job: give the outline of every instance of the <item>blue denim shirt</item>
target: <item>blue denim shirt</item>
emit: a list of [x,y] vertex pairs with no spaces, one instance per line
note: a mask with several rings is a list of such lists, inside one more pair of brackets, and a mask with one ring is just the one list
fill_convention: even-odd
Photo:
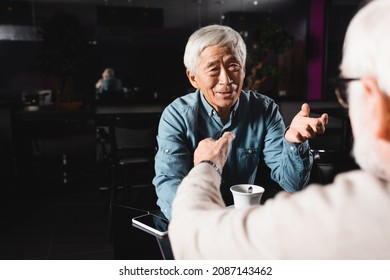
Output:
[[261,94],[252,92],[242,92],[231,113],[230,118],[224,126],[217,113],[208,103],[198,89],[197,91],[178,98],[165,108],[160,120],[157,138],[158,150],[155,159],[155,176],[153,180],[158,198],[157,203],[167,218],[171,220],[171,206],[179,184],[193,166],[193,153],[198,144],[202,139],[210,137],[217,140],[226,131],[232,131],[236,133],[228,159],[223,169],[221,189],[222,195],[231,195],[228,187],[240,183],[254,183],[260,158],[262,158],[271,171],[271,178],[287,191],[292,192],[302,189],[309,179],[312,162],[308,141],[301,144],[290,143],[284,139],[285,127],[282,117],[279,112],[277,104],[270,98]]

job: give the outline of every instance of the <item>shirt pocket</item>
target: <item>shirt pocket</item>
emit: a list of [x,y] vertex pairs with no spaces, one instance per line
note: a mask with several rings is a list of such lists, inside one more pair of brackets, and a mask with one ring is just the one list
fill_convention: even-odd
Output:
[[238,176],[242,178],[242,180],[248,181],[248,182],[252,180],[252,176],[254,181],[255,172],[256,173],[259,160],[260,152],[260,147],[238,147],[236,151],[237,155],[237,166]]

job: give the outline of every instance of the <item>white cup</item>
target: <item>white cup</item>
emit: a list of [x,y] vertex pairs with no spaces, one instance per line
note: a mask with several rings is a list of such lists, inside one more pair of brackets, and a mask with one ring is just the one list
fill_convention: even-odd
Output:
[[234,207],[236,209],[242,208],[249,207],[253,205],[259,205],[260,203],[261,198],[265,190],[263,187],[257,185],[249,184],[239,184],[232,186],[230,189],[233,195]]

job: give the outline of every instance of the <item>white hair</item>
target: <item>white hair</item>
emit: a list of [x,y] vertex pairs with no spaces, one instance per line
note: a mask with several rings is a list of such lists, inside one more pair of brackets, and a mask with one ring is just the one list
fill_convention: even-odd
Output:
[[[343,49],[343,57],[340,69],[343,77],[350,78],[375,77],[381,91],[390,96],[390,0],[374,0],[369,2],[366,6],[359,10],[350,23],[346,34]],[[368,124],[365,120],[366,117],[362,110],[365,106],[363,96],[364,91],[361,83],[351,83],[349,87],[349,106],[354,123],[361,124],[354,127],[354,136],[353,155],[361,168],[378,177],[385,178],[385,169],[386,165],[377,154],[373,148],[373,136],[367,133],[367,128],[362,124]]]
[[192,34],[189,39],[187,43],[185,48],[184,59],[184,65],[192,74],[196,74],[197,67],[199,63],[199,58],[201,53],[206,47],[211,46],[227,46],[232,48],[236,50],[240,61],[243,67],[245,65],[247,53],[245,43],[241,36],[238,32],[227,26],[217,25],[210,25],[199,29]]
[[390,0],[375,0],[369,2],[366,6],[359,10],[350,23],[347,30],[344,42],[343,51],[343,57],[340,69],[344,77],[351,78],[360,78],[366,76],[376,77],[380,89],[390,95],[390,81],[389,77],[390,69]]

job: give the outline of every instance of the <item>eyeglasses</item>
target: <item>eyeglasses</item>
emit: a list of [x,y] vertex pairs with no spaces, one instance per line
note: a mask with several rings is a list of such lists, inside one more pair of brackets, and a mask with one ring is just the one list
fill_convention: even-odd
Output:
[[360,80],[360,78],[345,78],[339,77],[332,80],[332,81],[334,85],[335,91],[336,96],[340,105],[344,107],[344,108],[348,108],[349,107],[348,102],[348,85],[350,82]]

